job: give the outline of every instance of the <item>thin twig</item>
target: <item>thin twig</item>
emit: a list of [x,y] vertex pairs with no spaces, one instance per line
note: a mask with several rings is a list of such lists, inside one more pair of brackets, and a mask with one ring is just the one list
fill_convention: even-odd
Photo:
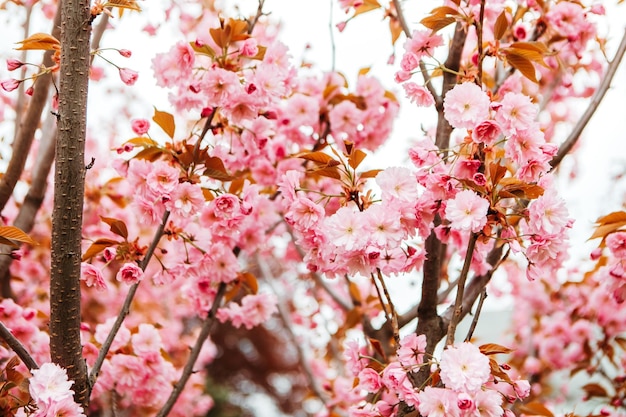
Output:
[[168,415],[182,392],[188,380],[194,371],[193,369],[202,349],[204,343],[211,333],[215,320],[216,312],[220,305],[226,289],[226,283],[220,283],[218,290],[212,305],[211,309],[203,323],[201,330],[191,351],[180,378],[173,388],[171,393],[166,402],[155,417],[164,417]]
[[478,71],[477,82],[478,86],[482,89],[483,61],[483,28],[485,8],[485,0],[481,0],[480,6],[479,19],[478,23],[475,27],[477,32],[478,54]]
[[560,147],[557,154],[553,158],[550,163],[553,169],[557,167],[565,156],[570,152],[579,139],[582,132],[595,112],[610,87],[613,78],[617,70],[626,50],[626,28],[617,51],[613,59],[610,63],[600,85],[594,94],[588,107],[568,137]]
[[[286,331],[291,344],[297,351],[299,361],[311,390],[326,406],[326,397],[320,388],[317,384],[314,374],[302,346],[293,331],[291,321],[283,303],[279,301],[277,304],[278,312],[280,318]],[[262,276],[264,280],[271,288],[279,300],[285,298],[283,294],[279,294],[277,289],[274,284],[274,280],[266,262],[257,256],[257,262],[261,271]]]
[[[90,391],[94,386],[100,370],[117,333],[121,327],[124,320],[129,313],[131,305],[140,282],[137,282],[131,286],[128,292],[123,305],[104,343],[100,349],[98,356],[92,368],[89,378],[89,387]],[[156,232],[152,242],[140,265],[141,270],[144,272],[164,232],[170,212],[166,211],[159,227]]]
[[265,0],[259,0],[259,1],[256,13],[254,17],[250,20],[248,20],[248,34],[252,34],[253,30],[261,16],[265,14],[263,11],[264,4]]
[[0,337],[6,341],[9,346],[17,355],[28,368],[29,370],[38,369],[39,367],[36,362],[17,338],[15,338],[8,328],[0,320]]
[[[52,78],[52,74],[47,73],[37,77],[36,81],[33,86],[33,94],[30,100],[26,112],[21,120],[13,145],[13,150],[12,155],[6,170],[0,182],[0,214],[11,196],[24,168],[26,160],[34,138],[35,133],[40,123],[42,112],[48,101],[48,93]],[[52,30],[52,36],[60,39],[61,11],[61,7],[58,6]],[[54,52],[50,50],[45,52],[42,63],[43,66],[48,67],[53,65],[52,57]]]
[[[438,110],[442,105],[442,99],[432,84],[432,80],[425,65],[424,61],[420,59],[419,65],[420,71],[424,81],[426,87],[433,97],[435,101],[435,105]],[[404,33],[407,38],[411,38],[412,35],[404,14],[401,3],[401,0],[393,0],[394,7],[396,11],[396,16]]]
[[[100,19],[97,26],[96,25],[94,29],[92,35],[91,47],[92,51],[96,51],[99,49],[102,38],[105,31],[108,26],[109,18],[108,14],[103,13],[100,15]],[[92,64],[95,57],[95,54],[92,53],[90,57],[90,64]],[[108,8],[109,10],[112,8]]]
[[480,295],[479,302],[467,335],[464,341],[468,343],[471,339],[475,330],[482,308],[484,301],[487,296],[487,291],[484,287]]
[[396,346],[399,347],[400,343],[398,321],[397,313],[392,300],[385,283],[380,268],[377,268],[377,277],[379,281],[384,293],[388,303],[391,317],[391,321],[390,322],[392,327],[394,340],[396,342]]
[[454,307],[454,313],[448,326],[448,330],[446,340],[446,345],[450,345],[454,344],[454,338],[457,325],[460,320],[463,307],[463,299],[465,283],[468,275],[473,256],[474,250],[478,235],[476,233],[472,233],[469,240],[466,255],[457,287],[457,292]]

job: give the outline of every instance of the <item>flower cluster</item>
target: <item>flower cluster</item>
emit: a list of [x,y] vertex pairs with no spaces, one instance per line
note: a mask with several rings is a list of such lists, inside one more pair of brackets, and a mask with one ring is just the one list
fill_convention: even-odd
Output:
[[66,370],[53,363],[44,363],[40,368],[32,371],[32,377],[29,381],[29,389],[31,396],[37,407],[37,411],[33,415],[33,417],[63,416],[72,417],[85,417],[82,407],[77,404],[74,400],[74,392],[71,388],[74,382],[68,379]]

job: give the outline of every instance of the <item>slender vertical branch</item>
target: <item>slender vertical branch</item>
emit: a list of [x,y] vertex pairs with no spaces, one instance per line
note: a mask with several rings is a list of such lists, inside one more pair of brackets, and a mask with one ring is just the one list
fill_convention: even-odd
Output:
[[327,397],[319,387],[315,378],[314,373],[310,365],[303,348],[297,338],[292,328],[292,324],[285,306],[280,300],[285,298],[284,294],[280,294],[277,289],[267,264],[264,260],[257,256],[256,258],[264,280],[270,287],[279,300],[277,304],[278,314],[291,344],[296,350],[299,362],[302,368],[310,389],[325,405]]
[[334,34],[335,27],[333,23],[333,6],[335,2],[334,0],[330,0],[329,15],[329,22],[328,27],[331,46],[331,72],[335,72],[336,64],[336,46]]
[[192,349],[190,355],[179,380],[175,385],[165,404],[155,417],[163,417],[167,416],[173,407],[176,401],[182,392],[189,378],[193,372],[193,369],[201,351],[203,344],[209,336],[215,322],[215,315],[222,301],[226,287],[225,283],[220,283],[218,290],[212,305],[211,309],[203,323],[202,327],[195,344]]
[[85,172],[84,156],[86,132],[86,120],[91,29],[90,0],[63,0],[60,5],[61,13],[61,48],[58,131],[56,147],[55,182],[52,221],[50,307],[50,346],[51,360],[67,370],[68,378],[74,381],[75,400],[84,406],[88,404],[87,368],[83,357],[80,336],[81,314],[80,274]]
[[446,341],[446,345],[450,345],[454,344],[455,331],[459,321],[460,321],[463,309],[463,301],[465,285],[471,264],[478,235],[475,233],[471,233],[469,240],[467,250],[464,262],[457,287],[457,291],[454,309],[454,313],[448,327]]
[[383,290],[384,295],[387,300],[389,307],[390,318],[390,322],[393,332],[393,336],[397,347],[399,347],[399,341],[400,343],[399,334],[398,319],[396,310],[383,278],[381,271],[378,267],[377,269],[377,277]]
[[36,362],[17,338],[15,338],[8,328],[3,324],[5,323],[0,322],[0,338],[4,339],[8,345],[17,355],[28,368],[29,370],[38,369],[39,367]]
[[[429,91],[433,97],[435,101],[435,105],[438,110],[442,103],[442,99],[437,92],[432,83],[432,80],[423,60],[420,60],[419,65],[420,71],[423,78],[426,87]],[[393,4],[396,11],[396,16],[404,33],[407,38],[411,38],[412,36],[411,31],[406,20],[401,4],[401,0],[392,0]]]
[[[57,132],[55,126],[56,120],[52,114],[49,114],[44,123],[41,130],[42,134],[32,177],[31,185],[15,219],[13,225],[28,233],[31,231],[34,225],[36,215],[44,200],[46,191],[48,186],[48,178],[54,159]],[[13,297],[11,285],[10,267],[14,258],[10,256],[0,256],[0,295],[5,298],[9,298]],[[12,248],[6,245],[0,245],[0,253],[5,254],[10,252]]]
[[550,163],[553,169],[557,167],[565,156],[568,154],[577,142],[584,129],[599,106],[610,86],[613,78],[617,70],[626,50],[626,28],[617,51],[613,59],[610,63],[600,85],[594,94],[589,105],[568,137],[560,147],[557,153]]
[[[124,320],[129,313],[131,304],[137,291],[140,281],[131,286],[120,311],[105,341],[99,351],[89,376],[89,389],[91,390],[94,386],[103,363],[118,332]],[[140,265],[141,271],[145,271],[156,248],[164,232],[170,212],[166,211],[149,247]]]
[[473,336],[483,305],[484,302],[487,297],[487,291],[484,287],[480,296],[478,305],[471,324],[467,334],[464,340],[465,342],[469,342]]
[[[33,94],[31,98],[27,109],[21,121],[13,144],[12,155],[6,171],[0,180],[0,213],[2,212],[11,196],[24,168],[26,160],[34,138],[34,135],[40,122],[42,113],[47,102],[49,89],[52,80],[52,76],[49,72],[38,77],[33,87]],[[55,17],[51,34],[58,39],[60,37],[61,13],[62,5],[60,1]],[[46,51],[44,54],[42,65],[48,67],[53,65],[52,57],[54,51]]]
[[485,0],[481,0],[480,7],[479,18],[479,22],[475,26],[477,32],[478,60],[478,74],[476,82],[478,86],[482,88],[483,62],[483,28],[485,9]]
[[[25,105],[26,98],[25,91],[25,83],[21,82],[16,92],[17,93],[17,97],[14,108],[16,114],[14,126],[14,136],[16,136],[20,125],[20,121]],[[29,38],[31,18],[32,19],[33,3],[26,3],[26,15],[23,27],[23,39]],[[21,66],[19,79],[25,79],[27,70],[27,66]],[[23,50],[20,55],[20,61],[25,62],[27,58],[27,50]]]

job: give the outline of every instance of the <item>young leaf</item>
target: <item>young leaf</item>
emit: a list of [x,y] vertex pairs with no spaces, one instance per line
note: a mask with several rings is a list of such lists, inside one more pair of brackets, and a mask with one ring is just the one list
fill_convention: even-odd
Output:
[[536,71],[531,61],[528,59],[516,53],[509,49],[506,53],[506,60],[511,66],[519,71],[524,76],[533,82],[538,83],[536,76]]
[[479,350],[485,355],[503,354],[507,354],[513,352],[513,350],[504,346],[497,344],[490,343],[488,344],[484,344],[480,346],[479,345]]
[[155,141],[147,137],[137,137],[130,139],[124,143],[127,144],[131,144],[135,146],[142,147],[157,147],[158,143]]
[[135,0],[110,0],[104,4],[104,7],[116,7],[120,8],[120,12],[124,9],[128,9],[137,11],[141,11],[141,9]]
[[175,123],[173,115],[169,113],[160,111],[155,107],[155,112],[153,117],[153,121],[157,123],[169,137],[173,139],[175,131]]
[[365,158],[367,154],[361,150],[355,149],[350,154],[349,158],[348,159],[349,165],[354,169],[356,169],[361,163]]
[[550,417],[554,417],[554,414],[542,404],[536,401],[532,401],[531,403],[525,404],[520,405],[519,409],[522,413],[530,415],[539,416]]
[[0,226],[0,235],[1,237],[15,241],[26,243],[33,245],[38,245],[33,239],[20,229],[16,227],[12,226]]
[[82,262],[90,259],[94,256],[98,254],[106,248],[120,243],[114,240],[110,239],[102,238],[103,239],[98,239],[92,243],[92,244],[82,256]]
[[51,35],[43,33],[35,33],[24,40],[16,43],[21,44],[21,47],[15,48],[17,50],[55,50],[60,49],[60,42],[56,38]]
[[222,160],[218,157],[210,157],[205,160],[205,170],[203,174],[214,179],[225,181],[230,181],[235,178],[228,173],[224,165]]
[[205,44],[201,46],[200,46],[195,42],[190,42],[189,44],[195,52],[200,54],[210,56],[208,57],[215,58],[216,54],[214,50],[209,46]]
[[494,28],[494,38],[495,40],[499,40],[502,38],[506,31],[509,26],[509,23],[506,15],[506,11],[504,10],[503,10],[497,19]]
[[323,152],[317,151],[315,152],[311,152],[299,155],[298,157],[307,160],[314,162],[319,165],[328,165],[332,161],[339,162],[333,159],[330,155]]
[[101,220],[110,226],[110,231],[127,240],[128,236],[128,232],[126,224],[121,220],[113,218],[106,217],[100,216]]
[[375,10],[381,7],[377,0],[365,0],[362,4],[355,9],[355,13],[354,16],[365,13],[370,11]]

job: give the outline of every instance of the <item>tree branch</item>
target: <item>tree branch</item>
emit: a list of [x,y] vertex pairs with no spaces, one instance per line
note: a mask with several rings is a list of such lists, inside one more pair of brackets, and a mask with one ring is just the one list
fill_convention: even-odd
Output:
[[[33,169],[31,185],[15,219],[13,225],[28,233],[31,231],[34,225],[36,215],[44,200],[46,191],[48,186],[48,177],[54,160],[56,139],[57,133],[55,126],[56,120],[52,114],[49,114],[46,119],[41,130],[42,135],[36,161]],[[13,297],[11,286],[10,267],[14,258],[10,256],[0,256],[0,294],[5,298],[9,298]],[[0,245],[0,253],[5,254],[10,252],[12,248],[6,245]]]
[[192,349],[190,355],[179,380],[175,385],[165,404],[155,417],[163,417],[167,416],[173,407],[176,401],[182,392],[186,383],[193,372],[193,368],[198,358],[204,343],[210,334],[215,321],[216,312],[220,305],[226,289],[226,284],[220,283],[217,293],[210,311],[205,319],[202,327],[195,344]]
[[[121,327],[124,320],[130,311],[130,307],[140,282],[137,282],[131,286],[127,294],[123,305],[105,341],[100,349],[97,357],[89,376],[89,387],[90,391],[94,386],[101,368],[113,342],[117,333]],[[140,265],[141,271],[145,271],[154,252],[164,232],[170,212],[166,211],[151,243]]]
[[322,403],[326,404],[327,399],[326,397],[316,382],[313,371],[306,357],[306,355],[301,345],[293,331],[291,321],[283,303],[279,301],[285,298],[284,294],[279,294],[277,289],[273,281],[272,275],[266,262],[257,256],[256,259],[264,279],[268,284],[276,295],[278,299],[277,305],[279,317],[283,324],[285,330],[292,345],[296,349],[300,365],[301,365],[311,391],[319,398]]
[[[442,98],[435,89],[432,83],[432,80],[425,65],[423,60],[420,59],[419,65],[420,71],[424,81],[426,87],[433,97],[435,101],[435,106],[438,110],[442,105]],[[401,3],[401,0],[392,0],[393,4],[396,11],[396,16],[404,33],[407,38],[411,38],[412,35],[404,14]]]
[[469,240],[466,255],[458,283],[453,315],[448,326],[446,341],[446,345],[453,345],[454,343],[456,327],[461,318],[463,298],[464,298],[465,283],[468,275],[472,260],[476,242],[478,235],[475,233],[471,233]]
[[478,305],[471,324],[465,339],[464,340],[465,342],[469,342],[473,336],[481,312],[484,301],[487,297],[487,292],[486,288],[483,288],[480,297]]
[[600,104],[609,88],[626,50],[626,28],[617,51],[613,59],[610,63],[600,85],[594,94],[589,105],[566,140],[559,148],[558,152],[553,158],[550,163],[553,169],[557,167],[565,156],[571,151],[579,139],[581,134]]
[[[34,138],[34,135],[40,122],[43,110],[48,100],[49,87],[51,83],[52,77],[51,73],[47,73],[37,77],[33,87],[33,94],[31,98],[26,112],[18,130],[12,148],[12,155],[6,171],[0,182],[0,213],[3,211],[21,175]],[[58,39],[60,38],[61,12],[62,3],[58,4],[51,34]],[[53,65],[52,57],[54,51],[47,51],[44,53],[42,65],[48,67]]]
[[39,367],[36,362],[17,338],[15,338],[8,328],[0,320],[0,337],[5,340],[8,345],[17,355],[28,368],[29,370],[38,369]]
[[85,148],[87,103],[89,76],[90,36],[90,0],[63,0],[59,5],[61,12],[61,52],[59,78],[59,103],[58,112],[54,193],[52,224],[50,285],[50,354],[52,361],[67,370],[68,378],[74,381],[75,401],[84,407],[88,405],[89,389],[87,379],[87,366],[82,355],[81,332],[81,289],[80,285],[82,232],[85,174],[84,152]]

